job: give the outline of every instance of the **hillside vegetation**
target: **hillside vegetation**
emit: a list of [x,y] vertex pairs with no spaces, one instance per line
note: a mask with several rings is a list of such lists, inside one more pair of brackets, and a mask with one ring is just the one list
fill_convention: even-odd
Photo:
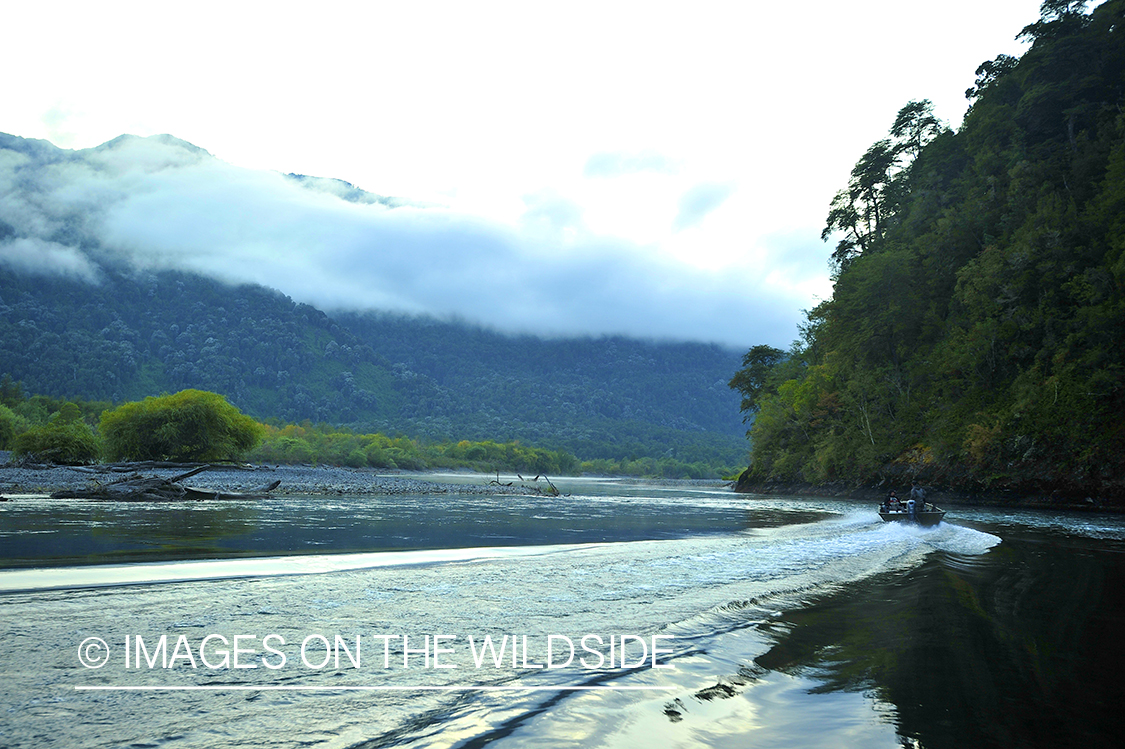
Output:
[[571,475],[587,473],[672,478],[715,479],[731,476],[734,468],[703,461],[688,463],[668,457],[580,461],[567,451],[528,446],[515,441],[498,443],[492,440],[429,441],[375,433],[362,433],[329,425],[260,423],[245,415],[218,394],[193,389],[111,407],[109,403],[24,395],[21,386],[6,375],[0,378],[0,450],[12,449],[16,460],[74,465],[111,461],[227,462],[248,460],[255,463],[330,465],[379,469],[467,469],[490,473],[504,471],[535,475]]
[[1021,31],[1032,46],[1018,59],[1002,55],[979,66],[967,116],[956,133],[935,120],[928,101],[907,103],[887,135],[859,158],[849,182],[830,205],[824,237],[835,241],[833,297],[809,312],[801,341],[788,353],[764,347],[752,349],[732,385],[742,393],[744,412],[753,417],[751,466],[744,483],[775,481],[873,483],[896,476],[975,490],[987,488],[1062,495],[1122,497],[1125,492],[1125,105],[1125,1],[1111,0],[1086,13],[1082,2],[1047,1],[1040,20]]
[[546,339],[508,336],[461,324],[375,314],[329,315],[263,287],[227,285],[191,274],[138,272],[103,266],[98,284],[62,276],[20,274],[0,265],[0,369],[29,392],[52,397],[118,403],[192,388],[217,393],[253,418],[278,424],[323,424],[361,434],[383,434],[434,442],[519,442],[552,451],[562,450],[596,463],[594,470],[639,472],[659,464],[661,472],[703,463],[714,473],[729,472],[745,460],[735,396],[724,385],[739,361],[736,353],[713,345],[646,342],[624,338]]

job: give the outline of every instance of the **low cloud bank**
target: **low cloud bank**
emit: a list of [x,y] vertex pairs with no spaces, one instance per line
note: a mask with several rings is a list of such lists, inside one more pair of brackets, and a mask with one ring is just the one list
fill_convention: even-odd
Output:
[[[124,261],[139,269],[192,271],[231,282],[262,284],[323,309],[376,309],[465,319],[505,331],[549,335],[621,334],[651,338],[712,341],[740,348],[762,342],[785,346],[794,335],[802,301],[766,282],[767,272],[712,273],[677,262],[648,247],[575,229],[576,215],[566,221],[542,220],[543,201],[529,203],[528,219],[512,227],[438,207],[422,207],[381,199],[363,200],[337,186],[230,166],[191,144],[166,136],[120,138],[93,149],[69,152],[41,142],[0,135],[0,262],[19,272],[63,274],[96,283],[99,263]],[[693,224],[725,199],[727,187],[709,186],[682,208],[684,225]],[[636,163],[598,164],[604,172],[662,166],[639,158]]]

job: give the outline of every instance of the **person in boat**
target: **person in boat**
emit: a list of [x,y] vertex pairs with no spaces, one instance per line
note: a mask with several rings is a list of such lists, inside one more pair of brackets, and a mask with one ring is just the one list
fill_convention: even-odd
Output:
[[913,483],[910,492],[910,497],[916,504],[916,510],[919,512],[925,512],[925,493],[923,489],[915,483]]
[[892,489],[889,493],[885,501],[888,511],[895,512],[901,511],[901,505],[898,497],[896,491]]

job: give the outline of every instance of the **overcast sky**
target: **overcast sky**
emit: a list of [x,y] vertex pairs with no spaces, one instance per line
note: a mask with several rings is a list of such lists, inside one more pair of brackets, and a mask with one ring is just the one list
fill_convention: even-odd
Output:
[[[215,160],[177,162],[162,145],[125,149],[120,158],[141,159],[110,174],[73,173],[83,190],[110,194],[98,208],[96,229],[107,244],[147,265],[193,268],[240,281],[259,281],[322,307],[374,307],[455,316],[504,329],[554,334],[609,333],[715,341],[741,348],[762,342],[787,347],[804,310],[831,294],[827,263],[831,248],[819,239],[829,202],[867,146],[885,135],[899,108],[912,99],[930,98],[940,118],[959,127],[977,64],[1000,53],[1021,54],[1015,35],[1038,17],[1039,0],[948,0],[942,4],[879,0],[848,2],[394,2],[244,3],[224,2],[162,3],[23,3],[5,10],[0,131],[73,149],[91,148],[122,134],[171,134],[209,151]],[[278,171],[344,179],[370,192],[413,200],[410,209],[350,205],[279,179]],[[0,260],[19,267],[41,259],[81,265],[73,254],[28,235],[0,246]],[[75,187],[55,198],[74,201]],[[175,169],[155,170],[172,157]]]

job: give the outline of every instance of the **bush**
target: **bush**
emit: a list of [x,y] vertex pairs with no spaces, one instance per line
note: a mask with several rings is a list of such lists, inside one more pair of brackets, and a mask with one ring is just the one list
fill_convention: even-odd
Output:
[[28,429],[27,421],[15,413],[5,405],[0,404],[0,449],[9,449],[13,446],[16,435]]
[[398,467],[387,451],[375,444],[371,444],[366,448],[365,453],[368,465],[378,468],[394,469]]
[[96,461],[102,451],[98,438],[87,424],[79,420],[72,421],[56,420],[45,426],[34,427],[16,437],[14,441],[14,452],[16,456],[31,455],[41,460],[68,465],[84,464]]
[[200,390],[185,390],[175,394],[147,398],[143,401],[127,403],[115,409],[103,412],[100,425],[107,456],[115,460],[173,460],[202,462],[236,460],[258,443],[263,435],[263,426],[242,413],[221,395]]

